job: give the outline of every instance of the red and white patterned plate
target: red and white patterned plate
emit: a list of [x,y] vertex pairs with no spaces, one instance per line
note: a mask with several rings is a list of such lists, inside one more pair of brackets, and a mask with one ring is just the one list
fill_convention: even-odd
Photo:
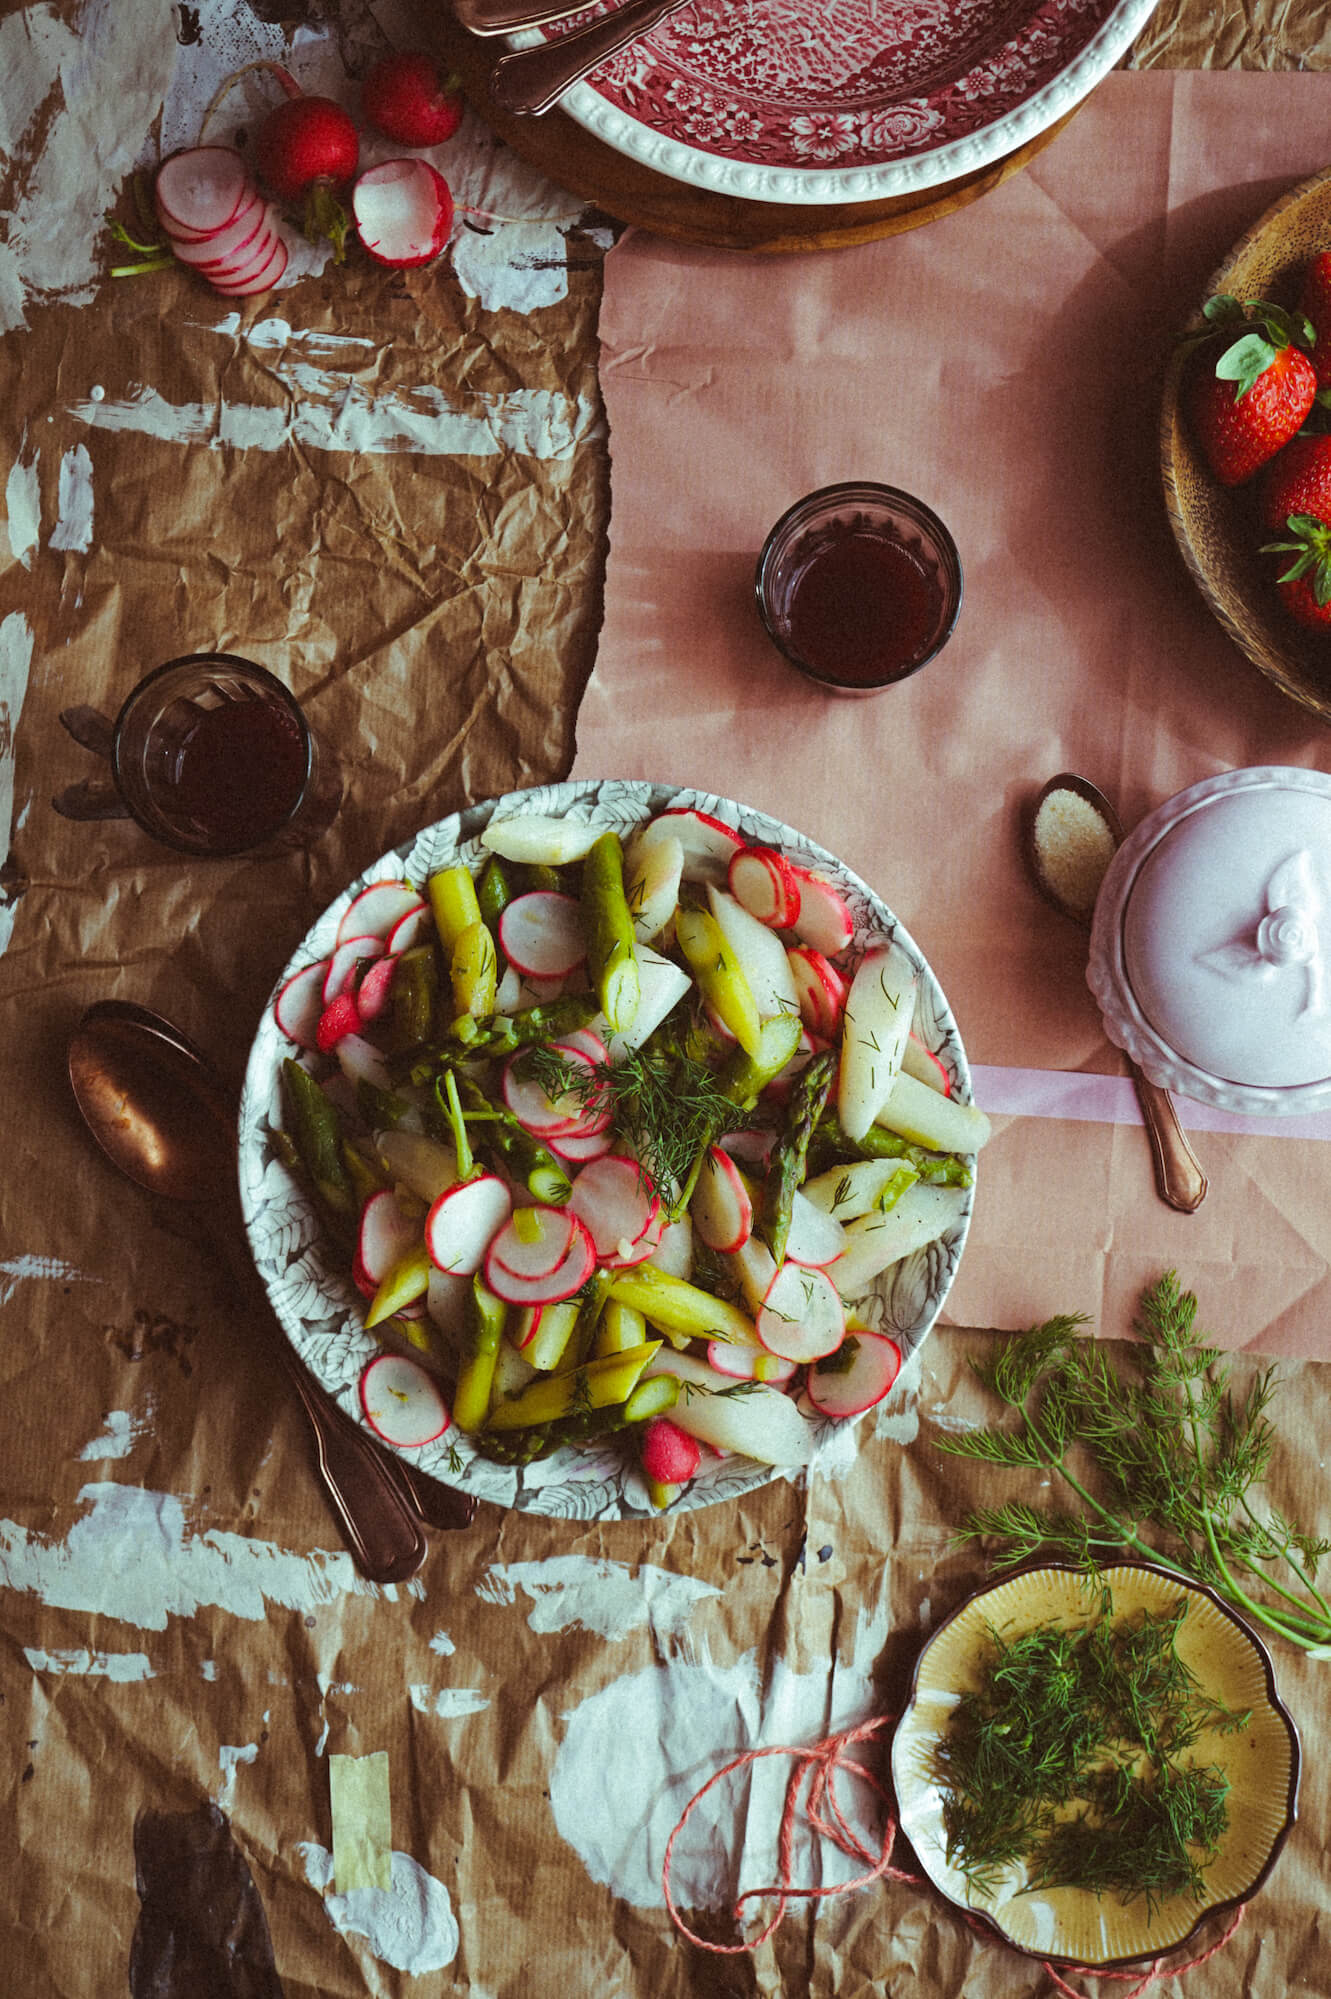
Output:
[[[1073,108],[1116,63],[1153,10],[1157,0],[692,0],[692,4],[599,68],[566,95],[560,108],[612,148],[678,180],[749,200],[828,204],[882,199],[959,178],[1015,151]],[[514,47],[553,38],[611,9],[609,0],[600,0],[564,22],[510,38]]]

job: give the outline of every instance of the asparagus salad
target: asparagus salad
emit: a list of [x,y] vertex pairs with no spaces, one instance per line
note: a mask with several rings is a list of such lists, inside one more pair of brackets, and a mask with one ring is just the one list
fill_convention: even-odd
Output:
[[669,1506],[716,1457],[772,1468],[805,1464],[823,1426],[858,1415],[886,1395],[901,1364],[900,1346],[872,1312],[886,1272],[965,1224],[974,1154],[988,1126],[914,1028],[923,968],[888,924],[866,937],[835,878],[693,806],[673,805],[626,829],[599,819],[495,811],[465,860],[369,885],[343,907],[330,948],[285,979],[272,1007],[282,1044],[280,1110],[266,1121],[267,1146],[307,1194],[323,1235],[362,1296],[366,1353],[356,1383],[365,1420],[399,1449],[435,1448],[446,1474],[485,1463],[521,1468],[614,1441],[649,1506]]

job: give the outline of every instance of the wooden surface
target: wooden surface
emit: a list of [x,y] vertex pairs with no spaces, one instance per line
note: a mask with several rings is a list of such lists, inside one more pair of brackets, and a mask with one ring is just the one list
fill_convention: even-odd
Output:
[[501,40],[471,36],[445,12],[437,27],[444,54],[462,79],[467,98],[478,114],[520,158],[617,220],[675,239],[725,249],[761,253],[792,253],[847,246],[918,227],[960,208],[999,186],[1053,140],[1074,113],[1066,115],[1011,154],[956,180],[878,201],[824,206],[747,201],[676,181],[615,151],[556,108],[541,117],[514,117],[495,106],[487,89],[490,66],[507,45]]

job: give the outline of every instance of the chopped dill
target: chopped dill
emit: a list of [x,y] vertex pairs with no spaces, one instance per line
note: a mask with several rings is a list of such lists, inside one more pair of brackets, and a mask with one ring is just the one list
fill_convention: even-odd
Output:
[[1229,1733],[1246,1726],[1250,1716],[1218,1708],[1205,1695],[1175,1648],[1186,1607],[1183,1597],[1164,1610],[1115,1619],[1108,1590],[1101,1590],[1099,1620],[1079,1630],[1047,1623],[1009,1639],[992,1629],[979,1687],[962,1694],[935,1751],[949,1858],[980,1893],[992,1892],[1003,1869],[1019,1864],[1025,1870],[1025,1891],[1065,1886],[1130,1902],[1145,1897],[1149,1914],[1167,1896],[1202,1897],[1205,1875],[1227,1827],[1228,1780],[1219,1766],[1179,1760],[1206,1730]]
[[682,1189],[688,1187],[699,1156],[725,1132],[740,1127],[748,1118],[718,1086],[713,1072],[669,1036],[660,1036],[651,1047],[628,1051],[612,1065],[570,1060],[550,1045],[533,1047],[524,1058],[524,1070],[535,1078],[553,1101],[567,1096],[585,1109],[609,1108],[618,1137],[637,1157],[642,1174],[672,1211]]

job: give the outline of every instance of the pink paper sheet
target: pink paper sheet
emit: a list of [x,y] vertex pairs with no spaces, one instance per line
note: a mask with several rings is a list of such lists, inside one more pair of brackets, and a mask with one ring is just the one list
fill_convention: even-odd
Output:
[[[1020,811],[1048,774],[1075,767],[1110,791],[1129,825],[1167,795],[1222,768],[1257,763],[1329,765],[1327,732],[1273,689],[1222,636],[1186,575],[1166,524],[1155,452],[1161,377],[1170,342],[1235,239],[1288,186],[1324,166],[1331,141],[1331,77],[1119,71],[1024,173],[946,220],[864,247],[796,259],[751,259],[630,235],[608,257],[600,332],[612,460],[610,550],[599,661],[580,710],[575,776],[647,777],[705,788],[766,809],[841,854],[902,917],[937,971],[994,1105],[995,1136],[981,1158],[976,1218],[947,1311],[957,1323],[1008,1326],[1080,1309],[1121,1333],[1143,1285],[1168,1266],[1195,1288],[1221,1343],[1331,1357],[1331,1154],[1313,1130],[1197,1129],[1212,1192],[1196,1216],[1181,1217],[1155,1199],[1145,1140],[1126,1086],[1084,1094],[1087,1074],[1123,1077],[1084,982],[1084,939],[1030,892],[1019,857]],[[940,660],[901,687],[868,699],[830,698],[800,680],[770,648],[753,608],[753,560],[771,522],[804,491],[851,476],[909,487],[945,516],[962,552],[966,594],[958,631]]]

